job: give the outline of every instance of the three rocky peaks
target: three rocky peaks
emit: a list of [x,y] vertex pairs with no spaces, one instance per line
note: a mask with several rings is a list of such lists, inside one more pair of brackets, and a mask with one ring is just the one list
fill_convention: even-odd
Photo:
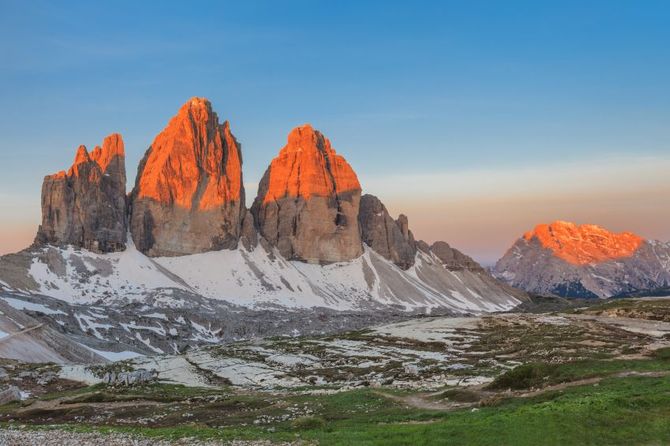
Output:
[[152,143],[140,163],[133,191],[127,197],[125,190],[126,179],[123,141],[118,133],[107,137],[102,144],[89,154],[82,145],[70,170],[45,177],[42,194],[42,222],[35,241],[56,245],[72,245],[99,252],[121,251],[125,249],[128,230],[139,251],[153,257],[169,257],[236,248],[240,242],[249,250],[260,242],[275,248],[285,259],[324,264],[351,260],[362,255],[364,243],[403,269],[412,267],[418,249],[436,254],[450,268],[480,268],[476,263],[442,241],[430,248],[426,243],[415,241],[404,214],[394,221],[380,200],[371,195],[361,195],[361,187],[355,172],[343,157],[337,154],[326,137],[307,124],[290,131],[287,143],[268,167],[259,185],[258,193],[250,210],[245,207],[241,146],[234,136],[227,121],[221,124],[208,99],[193,98],[184,105]]

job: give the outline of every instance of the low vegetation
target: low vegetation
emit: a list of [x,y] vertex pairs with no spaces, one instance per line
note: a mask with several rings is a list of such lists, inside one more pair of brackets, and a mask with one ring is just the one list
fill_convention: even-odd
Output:
[[[670,338],[625,330],[602,321],[583,317],[617,309],[643,317],[648,306],[622,301],[582,309],[578,315],[504,315],[485,317],[475,337],[472,330],[452,333],[457,350],[449,359],[461,368],[449,370],[432,357],[439,358],[446,345],[432,340],[420,341],[359,331],[337,338],[275,339],[273,349],[319,357],[319,368],[297,364],[291,375],[307,379],[316,375],[329,381],[345,380],[356,385],[323,384],[269,389],[228,385],[224,380],[206,388],[160,383],[127,387],[98,385],[81,388],[53,388],[26,401],[0,406],[0,422],[4,426],[24,426],[28,429],[56,428],[81,431],[120,432],[161,439],[191,438],[222,441],[264,439],[277,442],[298,440],[321,445],[457,445],[670,444]],[[338,339],[393,351],[399,348],[423,354],[425,358],[413,369],[406,366],[411,354],[384,361],[370,357],[340,358],[328,342],[337,344]],[[233,346],[214,349],[224,358],[232,351],[236,358],[264,361],[257,351]],[[396,386],[391,383],[416,381],[417,386]],[[467,385],[470,376],[487,378]],[[21,368],[13,365],[12,376],[21,375]],[[433,387],[441,375],[445,377],[439,387]],[[428,376],[432,385],[420,387]],[[29,371],[42,370],[31,365]]]
[[418,409],[395,404],[370,390],[352,391],[330,396],[305,396],[288,399],[292,403],[307,403],[319,408],[319,415],[302,416],[288,422],[278,421],[263,425],[240,422],[224,429],[211,426],[206,422],[196,420],[170,426],[157,427],[143,426],[139,423],[132,425],[102,425],[75,423],[64,426],[70,429],[127,432],[149,437],[171,439],[188,437],[202,439],[269,439],[279,441],[300,439],[317,441],[321,445],[381,444],[388,445],[447,445],[622,444],[664,444],[670,442],[670,425],[666,422],[670,414],[670,378],[666,377],[629,376],[603,379],[597,386],[587,385],[546,392],[529,398],[512,397],[500,399],[496,405],[450,411]]

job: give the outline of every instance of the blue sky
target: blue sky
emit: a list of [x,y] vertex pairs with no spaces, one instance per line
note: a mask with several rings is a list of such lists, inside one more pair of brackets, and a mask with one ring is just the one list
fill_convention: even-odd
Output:
[[[41,2],[0,0],[0,213],[0,253],[28,243],[39,221],[39,191],[43,175],[68,167],[79,144],[94,146],[111,132],[121,132],[126,143],[127,165],[131,181],[143,152],[181,104],[193,96],[209,97],[220,117],[227,120],[243,146],[245,180],[253,187],[294,126],[308,122],[323,131],[357,171],[367,192],[378,194],[393,212],[406,211],[419,238],[444,239],[489,264],[524,231],[549,218],[571,219],[640,232],[642,236],[670,239],[666,212],[661,204],[669,187],[660,169],[670,158],[670,3],[663,1],[485,1],[397,2],[391,1]],[[542,173],[565,172],[571,183],[583,182],[581,190],[567,190],[557,175],[530,204],[520,198],[545,178]],[[619,201],[627,193],[655,199],[635,200],[638,219],[623,218],[631,204]],[[409,184],[425,199],[416,201],[393,186]],[[493,222],[501,225],[492,238],[480,233]],[[604,193],[589,204],[579,204],[596,188]],[[575,180],[575,166],[596,169]],[[635,179],[643,176],[657,179],[641,187]],[[463,192],[481,190],[477,198]],[[636,166],[633,172],[620,167]]]

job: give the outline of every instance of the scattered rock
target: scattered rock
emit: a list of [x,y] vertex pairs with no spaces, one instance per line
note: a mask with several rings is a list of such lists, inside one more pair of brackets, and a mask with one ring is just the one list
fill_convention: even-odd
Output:
[[0,392],[0,405],[6,404],[12,402],[21,400],[21,392],[19,388],[15,386],[10,386]]
[[125,372],[118,372],[111,371],[104,374],[102,378],[102,382],[109,385],[114,385],[133,386],[133,385],[149,383],[157,380],[159,373],[153,369],[150,371],[142,369]]
[[2,429],[0,433],[0,444],[8,446],[224,446],[276,446],[309,445],[305,442],[273,442],[266,440],[201,441],[194,438],[186,438],[171,440],[163,440],[151,438],[144,438],[127,434],[116,433],[80,432],[72,432],[56,429],[38,430]]

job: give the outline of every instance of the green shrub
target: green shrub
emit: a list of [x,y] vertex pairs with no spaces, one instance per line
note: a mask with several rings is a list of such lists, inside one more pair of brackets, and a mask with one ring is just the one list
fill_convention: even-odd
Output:
[[652,352],[652,356],[656,359],[661,360],[670,360],[670,347],[665,347],[667,348],[661,348],[656,350]]
[[292,425],[293,429],[298,430],[312,430],[321,429],[325,427],[326,423],[324,419],[319,417],[305,416],[293,420]]
[[520,365],[499,376],[487,386],[490,389],[498,390],[511,389],[526,389],[540,386],[551,373],[553,368],[550,364],[536,362]]
[[451,401],[465,403],[476,402],[480,400],[478,393],[470,390],[464,389],[448,389],[441,393],[434,398],[439,399],[447,399]]

